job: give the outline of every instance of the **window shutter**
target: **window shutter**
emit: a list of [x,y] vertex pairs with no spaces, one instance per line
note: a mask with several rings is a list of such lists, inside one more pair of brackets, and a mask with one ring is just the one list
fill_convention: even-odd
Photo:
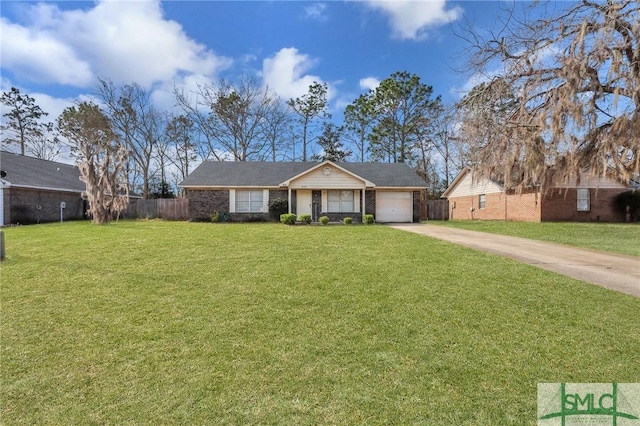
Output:
[[231,213],[235,213],[235,190],[229,190],[229,212]]
[[263,190],[263,202],[261,212],[269,213],[269,190]]

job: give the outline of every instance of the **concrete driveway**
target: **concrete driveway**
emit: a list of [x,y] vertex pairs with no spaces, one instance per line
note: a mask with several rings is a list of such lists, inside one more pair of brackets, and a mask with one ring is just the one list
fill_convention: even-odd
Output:
[[634,296],[640,297],[640,258],[540,241],[488,233],[457,229],[443,226],[424,224],[388,224],[393,228],[452,242],[476,249],[497,254],[548,270]]

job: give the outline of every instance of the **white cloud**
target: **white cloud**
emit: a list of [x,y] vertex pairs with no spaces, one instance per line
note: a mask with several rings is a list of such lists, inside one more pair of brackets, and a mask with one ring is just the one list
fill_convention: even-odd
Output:
[[445,24],[454,21],[460,17],[462,12],[460,8],[456,7],[451,9],[446,10],[446,0],[366,0],[364,3],[370,8],[384,13],[388,18],[394,38],[419,40],[423,39],[427,36],[426,29]]
[[380,80],[374,77],[367,77],[359,80],[361,81],[359,81],[360,88],[370,90],[374,90],[379,86],[380,82]]
[[[200,87],[213,85],[214,80],[208,76],[195,74],[191,74],[181,76],[171,81],[167,81],[160,85],[154,88],[151,94],[151,98],[155,106],[163,110],[170,111],[178,114],[182,113],[181,107],[177,105],[174,93],[174,88],[183,93],[192,105],[196,105],[198,101],[198,92]],[[203,106],[201,106],[203,110],[207,109]]]
[[327,7],[326,3],[315,3],[304,8],[306,18],[316,20],[321,22],[325,22],[328,18],[325,12]]
[[[308,71],[318,62],[305,54],[299,53],[296,48],[291,47],[289,48],[283,48],[271,57],[264,59],[263,64],[262,77],[266,85],[277,92],[280,97],[284,99],[296,98],[303,95],[308,92],[309,86],[315,81],[322,84],[323,80],[319,77],[314,75],[304,74]],[[330,86],[328,96],[330,99],[333,94],[333,90]]]
[[3,67],[11,70],[15,73],[33,80],[46,83],[56,82],[55,83],[84,86],[90,84],[93,80],[93,75],[88,64],[79,58],[71,47],[44,32],[14,24],[0,17],[0,32],[2,36],[0,40],[1,62]]
[[31,80],[86,87],[95,83],[94,75],[108,78],[118,82],[136,82],[147,87],[156,82],[170,79],[180,72],[211,75],[231,64],[231,60],[217,55],[201,44],[188,37],[179,23],[164,19],[160,2],[155,1],[99,1],[93,8],[86,10],[79,9],[62,11],[53,5],[39,3],[27,9],[29,24],[25,26],[2,20],[2,67],[17,73],[26,74]]

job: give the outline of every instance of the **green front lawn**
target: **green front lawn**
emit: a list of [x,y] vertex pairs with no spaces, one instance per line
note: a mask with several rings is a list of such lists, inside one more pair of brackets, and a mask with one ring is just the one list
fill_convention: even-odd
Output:
[[587,223],[571,222],[545,222],[539,223],[504,221],[429,221],[428,223],[471,230],[508,235],[570,245],[619,253],[636,256],[640,256],[640,224]]
[[79,222],[5,229],[8,258],[1,267],[2,336],[0,395],[2,424],[335,424],[520,425],[536,423],[536,390],[538,382],[635,382],[640,376],[640,300],[489,254],[381,226],[309,226],[210,224],[146,221],[97,226]]

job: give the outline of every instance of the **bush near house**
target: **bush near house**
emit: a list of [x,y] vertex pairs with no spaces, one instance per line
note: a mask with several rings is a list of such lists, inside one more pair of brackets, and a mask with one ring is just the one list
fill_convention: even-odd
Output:
[[363,217],[363,223],[366,224],[373,224],[374,222],[374,215],[370,214],[365,214]]
[[346,217],[343,219],[343,223],[346,225],[351,225],[353,221],[354,220],[350,217]]
[[323,225],[327,225],[329,222],[329,217],[327,216],[322,216],[317,220]]
[[288,214],[288,199],[276,198],[269,201],[269,212],[270,218],[274,221],[278,220],[282,214]]
[[312,218],[310,214],[302,214],[304,215],[300,215],[299,219],[300,223],[305,224],[309,224],[312,222]]
[[285,213],[287,214],[284,214],[280,215],[280,222],[281,222],[287,225],[295,225],[297,216],[294,214]]

